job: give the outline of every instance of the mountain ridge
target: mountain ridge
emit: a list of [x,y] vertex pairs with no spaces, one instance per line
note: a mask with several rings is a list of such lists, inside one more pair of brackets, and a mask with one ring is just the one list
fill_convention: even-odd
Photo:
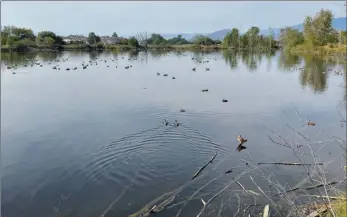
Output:
[[[191,40],[195,35],[199,34],[207,36],[213,39],[214,40],[223,40],[223,39],[227,33],[231,31],[231,29],[223,29],[208,33],[188,33],[168,34],[162,34],[162,35],[165,39],[169,39],[175,37],[180,34],[181,35],[188,40]],[[347,17],[341,17],[337,18],[333,18],[332,22],[333,29],[346,31],[346,19]],[[279,39],[280,33],[281,28],[273,28],[274,34],[275,39]],[[295,25],[291,26],[288,26],[292,28],[301,31],[303,31],[303,23]],[[266,36],[270,34],[268,29],[261,29],[259,34]],[[240,33],[243,34],[244,32]],[[283,28],[286,26],[282,27]]]

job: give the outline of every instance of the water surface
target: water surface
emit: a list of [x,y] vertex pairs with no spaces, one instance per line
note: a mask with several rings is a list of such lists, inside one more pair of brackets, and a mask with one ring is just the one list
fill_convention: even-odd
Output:
[[[287,189],[303,182],[303,168],[273,165],[263,165],[264,175],[252,166],[260,162],[293,162],[297,160],[288,148],[272,143],[269,136],[272,130],[292,142],[304,143],[290,128],[310,138],[310,143],[314,150],[320,149],[319,161],[324,162],[328,178],[340,180],[344,176],[341,167],[341,147],[331,136],[345,139],[345,128],[340,119],[345,118],[346,76],[336,76],[334,70],[345,70],[344,64],[322,61],[310,56],[298,57],[279,52],[266,54],[215,52],[157,52],[148,53],[74,52],[52,53],[2,54],[1,77],[2,208],[2,214],[6,217],[35,217],[62,216],[66,217],[127,216],[140,210],[147,205],[153,207],[161,202],[148,203],[168,192],[172,192],[159,200],[170,199],[170,203],[157,216],[175,216],[182,208],[180,216],[196,216],[202,207],[200,197],[206,201],[221,190],[234,178],[247,189],[258,191],[251,178],[268,192],[272,191],[264,177],[272,172],[278,181]],[[237,184],[232,184],[204,210],[203,216],[222,216],[241,211],[254,202],[254,195],[245,195]],[[210,160],[217,150],[218,154],[214,162],[203,170],[197,179],[191,180],[196,171]],[[236,138],[239,134],[248,139],[245,149],[240,152],[236,150],[238,143]],[[257,198],[257,204],[269,204],[268,200],[262,196]],[[189,203],[174,205],[189,198],[193,193],[197,193]],[[306,125],[306,120],[313,120],[317,125],[311,128]],[[198,192],[199,188],[218,176],[219,177]],[[176,120],[181,124],[178,128],[170,125]],[[162,123],[165,118],[171,123],[167,126]],[[306,156],[307,163],[312,162],[312,156]],[[30,65],[35,60],[43,65]],[[90,65],[82,70],[82,62]],[[232,168],[234,172],[227,174],[223,173]],[[17,70],[6,67],[17,65]],[[240,173],[249,171],[239,179]],[[57,65],[60,70],[51,69]],[[280,198],[272,198],[280,203]],[[226,104],[221,99],[228,99]]]

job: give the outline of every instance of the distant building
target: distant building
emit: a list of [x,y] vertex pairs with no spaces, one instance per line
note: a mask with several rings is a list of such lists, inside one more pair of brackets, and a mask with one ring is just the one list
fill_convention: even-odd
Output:
[[83,36],[77,35],[71,35],[67,37],[63,37],[63,41],[68,44],[87,44],[87,38]]
[[106,45],[111,45],[118,44],[125,38],[119,37],[115,37],[105,36],[101,36],[100,38],[102,43]]

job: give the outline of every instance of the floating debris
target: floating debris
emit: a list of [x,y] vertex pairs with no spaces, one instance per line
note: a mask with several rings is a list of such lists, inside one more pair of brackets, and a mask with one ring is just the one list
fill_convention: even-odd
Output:
[[307,125],[311,126],[315,126],[316,124],[313,122],[309,120],[308,119]]
[[202,171],[203,170],[211,163],[213,163],[213,161],[217,155],[218,154],[218,150],[215,155],[211,158],[211,160],[197,171],[194,175],[191,180],[195,179]]
[[306,166],[319,165],[323,165],[323,163],[311,164],[300,163],[284,162],[269,162],[267,163],[258,163],[258,165],[265,164],[270,164],[281,165],[285,165],[300,166]]

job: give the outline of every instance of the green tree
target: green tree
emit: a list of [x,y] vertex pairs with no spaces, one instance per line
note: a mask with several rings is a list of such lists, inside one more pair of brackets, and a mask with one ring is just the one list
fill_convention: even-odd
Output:
[[87,39],[87,42],[92,45],[92,44],[96,44],[101,41],[101,38],[94,33],[95,32],[90,32]]
[[317,13],[315,17],[313,17],[307,16],[304,21],[304,29],[305,43],[309,46],[311,47],[316,46],[323,46],[329,43],[335,43],[339,41],[339,35],[337,31],[333,29],[332,24],[333,15],[331,11],[322,9],[321,11]]
[[223,42],[223,46],[226,47],[230,47],[234,48],[239,47],[240,40],[240,36],[239,31],[237,28],[234,28],[230,31],[232,32],[226,33],[228,34],[224,37]]
[[48,47],[54,46],[58,46],[64,44],[63,39],[62,37],[57,35],[53,32],[49,31],[41,31],[43,32],[39,32],[36,38],[36,44],[39,46],[50,46]]
[[148,40],[148,44],[157,45],[162,45],[167,43],[167,40],[164,38],[159,34],[152,34],[150,38]]
[[298,30],[287,27],[283,29],[281,29],[280,36],[280,41],[284,48],[286,49],[290,49],[304,42],[304,34],[299,31]]
[[118,37],[117,33],[115,31],[112,35],[112,37]]
[[134,37],[130,37],[128,40],[128,44],[133,47],[138,47],[139,44],[138,40]]
[[186,39],[181,36],[183,35],[178,35],[178,36],[171,39],[167,40],[168,44],[175,45],[180,45],[189,44],[189,43]]
[[206,36],[201,35],[197,35],[192,39],[194,40],[192,40],[194,44],[199,45],[211,45],[215,44],[215,41],[210,38]]
[[258,35],[260,31],[258,27],[252,26],[246,33],[247,38],[248,40],[248,44],[249,48],[253,49],[253,48],[257,46],[259,42],[259,35]]

